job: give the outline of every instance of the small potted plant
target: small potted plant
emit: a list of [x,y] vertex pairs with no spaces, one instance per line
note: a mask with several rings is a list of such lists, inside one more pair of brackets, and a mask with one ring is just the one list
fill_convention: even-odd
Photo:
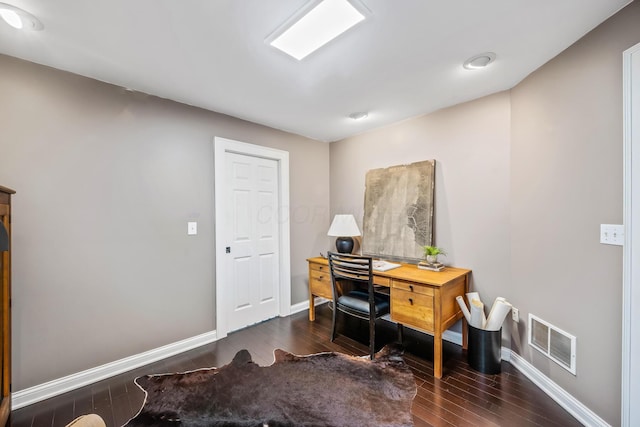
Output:
[[432,264],[436,264],[438,255],[441,255],[446,256],[446,252],[443,249],[436,246],[424,246],[424,253],[427,263]]

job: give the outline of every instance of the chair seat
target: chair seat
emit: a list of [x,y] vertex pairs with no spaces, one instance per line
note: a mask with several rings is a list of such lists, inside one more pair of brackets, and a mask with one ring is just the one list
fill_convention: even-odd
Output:
[[[389,295],[376,293],[375,288],[373,270],[373,258],[366,256],[329,252],[328,256],[329,268],[331,275],[333,315],[332,319],[331,342],[337,337],[336,328],[337,313],[340,312],[367,321],[369,328],[369,357],[374,360],[375,354],[375,335],[376,319],[390,312],[390,306]],[[369,298],[373,299],[372,307],[370,307]],[[399,338],[401,330],[399,325]],[[338,281],[342,286],[337,286]]]
[[[368,293],[363,291],[354,290],[338,298],[338,305],[368,315],[369,311],[369,306]],[[376,295],[374,296],[376,316],[382,315],[388,313],[390,309],[390,304],[388,299],[382,296]]]

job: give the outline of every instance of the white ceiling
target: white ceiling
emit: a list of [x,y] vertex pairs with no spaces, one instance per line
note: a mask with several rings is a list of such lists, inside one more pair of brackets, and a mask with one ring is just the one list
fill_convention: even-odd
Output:
[[[300,62],[267,45],[263,40],[310,0],[0,0],[36,15],[44,25],[44,31],[17,31],[0,21],[0,53],[247,120],[324,141],[333,141],[455,104],[510,88],[631,1],[625,0],[359,0],[372,12],[368,19]],[[468,57],[487,51],[496,52],[497,60],[484,70],[467,71],[460,66]],[[355,111],[369,111],[369,118],[356,122],[346,116]]]

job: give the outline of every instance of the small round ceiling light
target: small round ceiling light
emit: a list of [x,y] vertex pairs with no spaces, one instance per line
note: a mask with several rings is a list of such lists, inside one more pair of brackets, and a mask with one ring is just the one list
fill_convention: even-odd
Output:
[[496,54],[492,52],[487,52],[477,55],[473,56],[464,62],[463,67],[470,70],[480,69],[484,68],[494,61],[496,57]]
[[14,6],[3,3],[0,3],[0,16],[7,24],[16,29],[31,30],[42,30],[44,27],[42,23],[33,15],[21,9]]
[[366,112],[356,112],[349,114],[349,116],[348,117],[355,121],[362,120],[368,117],[368,113]]

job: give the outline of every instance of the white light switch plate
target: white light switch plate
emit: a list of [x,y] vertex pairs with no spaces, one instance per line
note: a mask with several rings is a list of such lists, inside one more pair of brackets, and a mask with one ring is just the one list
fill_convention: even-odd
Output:
[[197,222],[188,222],[188,235],[197,235]]
[[618,245],[622,246],[624,243],[624,229],[623,225],[609,224],[600,224],[600,243],[605,244],[614,245]]

